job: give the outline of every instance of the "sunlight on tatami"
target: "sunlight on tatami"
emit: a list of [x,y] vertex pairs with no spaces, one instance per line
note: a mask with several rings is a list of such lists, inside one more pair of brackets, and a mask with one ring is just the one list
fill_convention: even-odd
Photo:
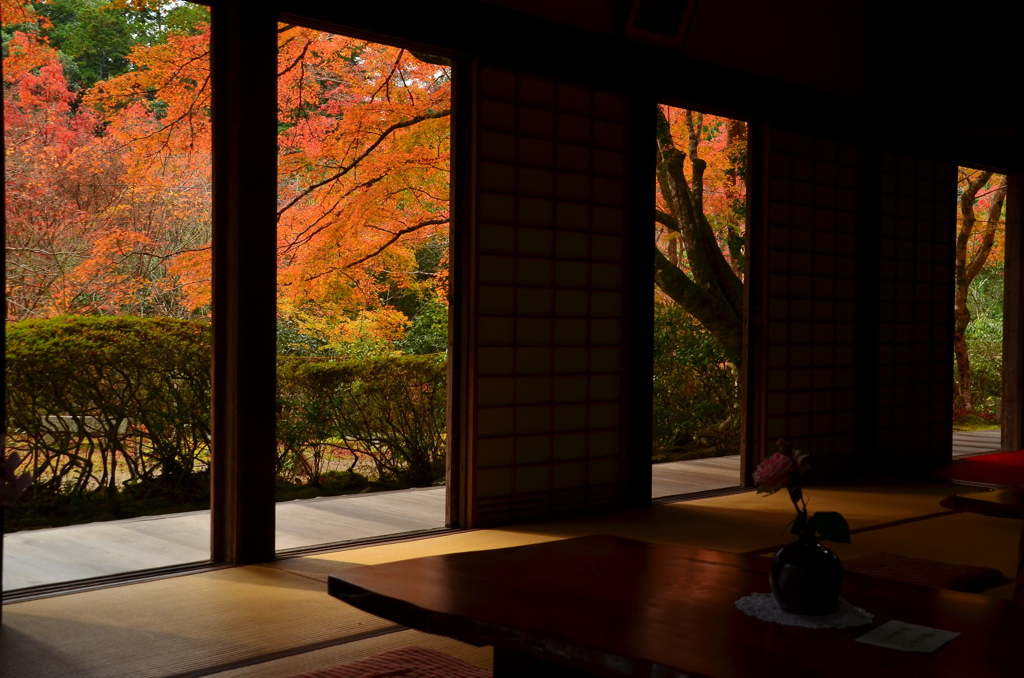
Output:
[[[749,493],[660,505],[644,509],[496,529],[455,532],[433,537],[279,560],[269,564],[218,570],[5,605],[0,636],[0,675],[24,678],[131,678],[195,676],[282,678],[412,644],[438,649],[480,666],[490,666],[491,650],[404,629],[339,602],[326,594],[327,574],[344,568],[454,552],[508,547],[589,534],[603,534],[736,552],[767,552],[793,538],[783,529],[792,516],[792,507],[783,493],[767,497]],[[872,482],[808,488],[811,510],[837,510],[845,515],[854,531],[852,544],[834,547],[843,559],[877,551],[963,564],[995,567],[1010,575],[1015,565],[1020,522],[944,511],[938,501],[959,489],[955,485],[921,482]],[[1013,586],[1007,583],[984,593],[1009,599]]]

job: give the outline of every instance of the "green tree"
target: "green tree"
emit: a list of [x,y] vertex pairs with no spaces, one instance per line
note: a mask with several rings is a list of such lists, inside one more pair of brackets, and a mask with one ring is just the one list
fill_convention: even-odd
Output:
[[135,3],[113,2],[106,0],[50,0],[35,7],[37,13],[46,18],[50,25],[40,31],[51,46],[59,50],[65,57],[65,76],[76,89],[85,90],[97,82],[120,75],[132,69],[128,56],[135,45],[151,45],[165,42],[168,34],[173,33],[195,35],[197,24],[209,23],[209,13],[206,7],[189,3],[176,6],[168,1]]

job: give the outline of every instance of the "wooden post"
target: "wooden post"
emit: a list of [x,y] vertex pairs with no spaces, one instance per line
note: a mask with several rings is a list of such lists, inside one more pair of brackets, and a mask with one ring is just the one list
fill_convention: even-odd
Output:
[[763,298],[767,265],[766,248],[767,202],[766,171],[768,132],[765,121],[748,121],[747,174],[747,208],[745,224],[745,240],[746,266],[744,282],[743,341],[743,359],[740,376],[741,402],[740,476],[738,480],[741,487],[753,487],[753,473],[760,461],[766,456],[764,434],[764,405],[765,302]]
[[469,444],[466,425],[472,403],[469,397],[472,359],[469,350],[469,337],[474,317],[468,270],[471,248],[473,157],[473,118],[472,63],[467,60],[453,59],[451,147],[450,224],[449,255],[452,264],[449,268],[448,403],[446,444],[446,527],[465,527],[468,521],[467,506],[470,496],[468,466]]
[[1024,379],[1021,374],[1024,367],[1024,266],[1024,238],[1022,232],[1022,216],[1024,197],[1024,183],[1021,176],[1009,175],[1006,204],[1003,333],[1003,368],[1001,436],[1001,449],[1006,450],[1016,450],[1024,448]]
[[627,506],[647,506],[651,504],[653,475],[652,464],[653,430],[653,357],[654,290],[653,243],[656,167],[656,100],[653,86],[645,88],[638,86],[632,92],[628,126],[630,136],[627,147],[630,157],[626,200],[628,217],[623,241],[626,249],[623,298],[624,339],[623,354],[624,374],[621,380],[621,397],[626,413],[622,435],[625,447],[622,476],[626,483],[624,500]]
[[276,240],[277,28],[275,5],[265,0],[225,0],[212,5],[211,67],[212,77],[213,176],[213,370],[212,559],[230,563],[251,563],[274,559],[275,491]]

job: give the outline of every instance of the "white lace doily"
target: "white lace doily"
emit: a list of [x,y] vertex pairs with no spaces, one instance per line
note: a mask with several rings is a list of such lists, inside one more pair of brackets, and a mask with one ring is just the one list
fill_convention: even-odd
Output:
[[781,610],[771,593],[754,593],[736,601],[736,607],[743,612],[758,619],[785,625],[812,628],[835,628],[854,627],[870,624],[874,618],[873,614],[854,606],[843,598],[839,598],[839,608],[834,612],[818,616],[793,614]]

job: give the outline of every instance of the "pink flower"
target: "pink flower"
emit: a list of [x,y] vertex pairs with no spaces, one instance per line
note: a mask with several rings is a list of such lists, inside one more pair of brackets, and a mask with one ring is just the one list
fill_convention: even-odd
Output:
[[777,453],[760,463],[754,473],[753,479],[758,488],[758,492],[771,494],[790,485],[795,470],[792,458],[781,453]]

